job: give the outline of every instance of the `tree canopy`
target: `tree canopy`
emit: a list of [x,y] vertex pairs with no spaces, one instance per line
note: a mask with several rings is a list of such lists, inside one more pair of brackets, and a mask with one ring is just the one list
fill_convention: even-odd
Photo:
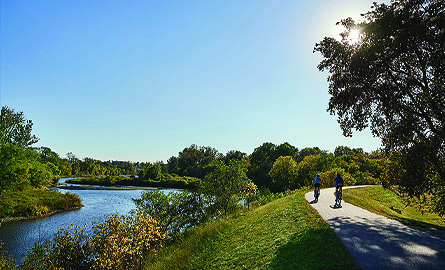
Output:
[[0,145],[11,143],[17,145],[21,147],[26,147],[30,146],[35,143],[39,140],[36,136],[31,134],[33,124],[31,120],[27,120],[22,112],[16,112],[12,109],[11,109],[6,106],[1,107],[0,120]]
[[[330,113],[338,116],[338,121],[345,136],[351,136],[354,129],[360,131],[369,127],[375,136],[380,137],[387,153],[397,162],[399,170],[394,170],[401,185],[410,193],[416,195],[428,192],[441,196],[436,210],[443,214],[445,213],[445,131],[445,1],[410,0],[392,1],[390,5],[373,3],[372,10],[362,15],[363,21],[356,22],[350,18],[344,19],[339,23],[347,29],[342,34],[342,41],[327,37],[315,45],[314,51],[320,52],[324,58],[318,66],[319,70],[327,70],[330,74],[328,78],[330,99],[328,109]],[[358,42],[352,42],[348,36],[353,29],[358,29],[361,33]],[[413,165],[429,169],[412,171]],[[414,180],[416,184],[408,184]]]
[[214,196],[218,199],[218,204],[224,211],[225,215],[227,215],[229,208],[233,207],[239,200],[247,185],[250,181],[246,175],[247,169],[243,166],[242,162],[234,160],[228,166],[223,162],[217,162],[215,170],[206,175],[199,187],[199,189],[202,193]]

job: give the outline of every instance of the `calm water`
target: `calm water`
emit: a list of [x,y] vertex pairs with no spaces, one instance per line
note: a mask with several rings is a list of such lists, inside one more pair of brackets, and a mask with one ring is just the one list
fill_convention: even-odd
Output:
[[[147,190],[68,190],[72,193],[78,194],[81,199],[84,206],[81,209],[57,214],[44,218],[7,223],[3,223],[0,228],[0,240],[4,242],[4,249],[8,251],[13,257],[16,262],[20,262],[24,259],[20,256],[31,248],[36,242],[52,238],[59,229],[64,228],[68,228],[71,224],[83,226],[87,223],[88,233],[92,233],[92,222],[101,222],[105,220],[105,216],[113,213],[126,214],[131,210],[135,208],[132,198],[140,198],[142,193]],[[171,189],[163,189],[162,191],[167,192],[174,191]],[[58,182],[63,183],[67,179],[62,179]],[[59,189],[62,193],[68,191]]]

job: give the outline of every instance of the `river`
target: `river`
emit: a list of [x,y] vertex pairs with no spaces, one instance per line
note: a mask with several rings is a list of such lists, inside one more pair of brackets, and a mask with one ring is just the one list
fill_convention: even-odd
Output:
[[[0,240],[4,242],[3,248],[11,255],[17,263],[23,260],[21,255],[34,246],[34,243],[54,237],[55,233],[62,228],[68,228],[71,224],[83,226],[87,223],[87,233],[92,235],[92,222],[101,222],[105,220],[105,216],[115,213],[126,214],[131,210],[135,208],[132,198],[141,198],[142,192],[151,192],[148,190],[65,190],[59,189],[62,193],[69,192],[79,195],[82,201],[83,207],[77,210],[59,213],[48,217],[7,223],[2,223],[0,230]],[[162,189],[163,192],[180,191],[176,189]],[[67,178],[62,178],[59,182],[63,184]]]

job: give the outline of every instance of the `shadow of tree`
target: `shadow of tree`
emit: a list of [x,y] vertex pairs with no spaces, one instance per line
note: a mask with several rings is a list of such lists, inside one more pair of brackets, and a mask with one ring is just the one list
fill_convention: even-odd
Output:
[[365,269],[445,269],[445,241],[437,237],[433,237],[422,230],[405,226],[401,224],[387,221],[383,218],[374,218],[357,217],[353,218],[345,217],[337,217],[329,220],[328,222],[342,240],[355,259],[360,268]]
[[288,242],[279,248],[270,265],[270,269],[355,269],[359,269],[351,258],[345,246],[338,239],[334,232],[329,228],[322,229],[310,229],[294,234]]

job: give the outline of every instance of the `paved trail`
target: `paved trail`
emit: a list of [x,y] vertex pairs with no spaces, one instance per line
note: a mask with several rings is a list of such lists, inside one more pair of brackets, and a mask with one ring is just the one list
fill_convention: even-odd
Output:
[[317,203],[314,202],[313,192],[306,193],[305,197],[310,204],[319,212],[322,217],[334,230],[346,246],[356,261],[359,267],[364,270],[373,269],[407,269],[412,270],[435,269],[445,270],[445,242],[443,232],[406,226],[397,221],[378,215],[343,201],[341,208],[333,208],[334,202],[334,188],[320,190],[321,194]]

